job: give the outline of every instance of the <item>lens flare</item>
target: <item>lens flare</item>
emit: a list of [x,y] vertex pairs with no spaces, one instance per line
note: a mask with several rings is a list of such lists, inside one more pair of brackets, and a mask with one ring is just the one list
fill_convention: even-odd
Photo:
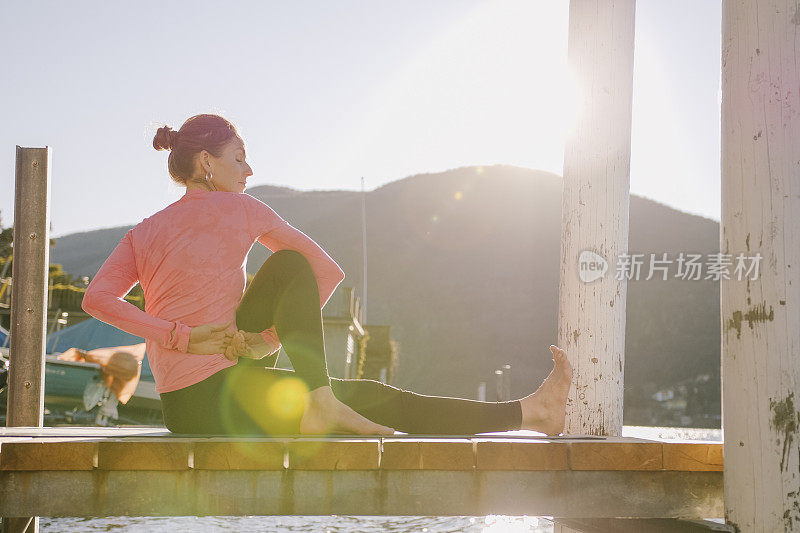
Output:
[[228,434],[255,434],[278,435],[299,433],[300,423],[304,412],[307,387],[300,379],[292,376],[278,375],[267,372],[256,364],[244,364],[240,363],[226,370],[225,381],[218,402],[220,420]]
[[296,378],[282,378],[270,387],[266,393],[266,400],[267,408],[277,417],[284,420],[296,419],[302,417],[305,407],[305,399],[308,389],[304,382]]
[[493,188],[490,182],[492,167],[483,167],[482,175],[477,175],[474,166],[455,170],[455,179],[442,176],[431,176],[420,180],[411,187],[400,190],[398,200],[400,211],[398,220],[425,245],[436,249],[466,251],[472,249],[478,253],[485,245],[485,236],[494,229],[492,225],[476,223],[481,218],[475,216],[474,211],[482,206],[482,195],[492,194]]

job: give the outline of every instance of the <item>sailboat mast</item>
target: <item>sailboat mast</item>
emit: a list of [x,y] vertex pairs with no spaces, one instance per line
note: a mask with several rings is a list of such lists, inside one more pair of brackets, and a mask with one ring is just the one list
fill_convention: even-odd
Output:
[[367,268],[366,219],[366,200],[364,184],[364,176],[361,177],[362,197],[362,240],[363,262],[363,282],[362,293],[363,297],[362,308],[362,324],[365,324],[367,320]]

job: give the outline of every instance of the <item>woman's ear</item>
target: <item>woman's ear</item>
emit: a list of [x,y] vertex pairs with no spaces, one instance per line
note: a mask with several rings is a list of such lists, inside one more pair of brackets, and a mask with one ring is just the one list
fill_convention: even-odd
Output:
[[201,150],[197,156],[197,160],[198,159],[204,174],[207,174],[210,170],[209,158],[210,154],[207,150]]

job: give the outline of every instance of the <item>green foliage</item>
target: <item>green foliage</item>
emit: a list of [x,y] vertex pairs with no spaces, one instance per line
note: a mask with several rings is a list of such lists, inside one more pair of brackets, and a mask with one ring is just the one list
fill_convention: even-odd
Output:
[[[65,310],[74,309],[79,309],[86,287],[82,276],[75,276],[64,271],[62,264],[52,263],[48,265],[48,281],[51,288],[51,297],[55,299],[54,306],[60,307]],[[11,277],[13,265],[13,227],[2,228],[2,212],[0,212],[0,274],[5,270],[7,277]],[[144,296],[142,286],[137,283],[124,299],[142,309],[144,308]],[[55,239],[50,239],[50,246],[55,246]]]
[[360,379],[364,377],[367,359],[366,352],[366,347],[370,337],[368,331],[365,330],[365,335],[358,339],[357,340],[356,356],[357,366],[356,378]]
[[13,227],[3,228],[2,211],[0,211],[0,257],[5,257],[11,254],[11,244],[13,240]]
[[[13,226],[5,228],[3,226],[2,211],[0,211],[0,273],[6,262],[11,261],[13,250],[13,238],[14,230]],[[57,266],[58,267],[57,271],[61,273],[62,278],[58,278],[60,282],[64,275],[61,265],[50,265],[50,271],[52,274],[52,267]],[[55,239],[49,239],[49,244],[51,247],[55,245]],[[12,265],[10,263],[6,275],[8,276]]]
[[5,257],[9,256],[12,252],[13,232],[13,228],[0,228],[0,256]]
[[[77,277],[64,271],[61,264],[52,263],[48,265],[48,276],[49,282],[56,286],[62,287],[67,286],[78,289],[86,289],[81,277]],[[11,277],[13,265],[12,257],[8,256],[4,257],[0,257],[0,274],[5,268],[6,272],[6,277]],[[6,263],[9,264],[6,270]]]
[[55,263],[49,265],[48,275],[50,283],[57,285],[73,285],[74,281],[74,276],[65,272],[61,264],[53,264]]

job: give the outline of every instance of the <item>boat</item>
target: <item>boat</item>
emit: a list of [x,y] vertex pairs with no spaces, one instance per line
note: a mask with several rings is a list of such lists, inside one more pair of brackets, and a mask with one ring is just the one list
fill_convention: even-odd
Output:
[[[146,356],[144,339],[131,335],[92,317],[77,324],[52,333],[47,336],[45,362],[45,422],[104,426],[119,424],[162,424],[160,395],[155,391],[155,383]],[[0,346],[0,418],[4,418],[6,403],[5,383],[7,376],[9,348]]]

